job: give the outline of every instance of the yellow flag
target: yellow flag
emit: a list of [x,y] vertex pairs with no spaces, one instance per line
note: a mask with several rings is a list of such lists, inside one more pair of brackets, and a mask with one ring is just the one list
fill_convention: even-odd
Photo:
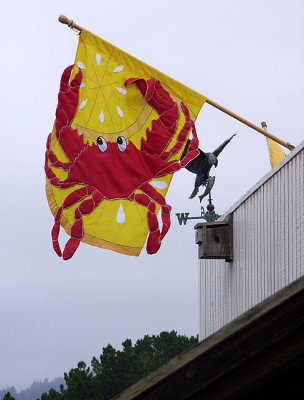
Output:
[[[78,47],[73,68],[66,69],[62,77],[54,128],[48,140],[45,167],[47,178],[46,189],[48,201],[55,218],[52,236],[55,251],[61,256],[58,240],[60,224],[71,237],[63,253],[64,260],[72,257],[80,241],[130,255],[140,255],[148,234],[147,251],[152,254],[157,251],[170,226],[170,208],[165,199],[173,174],[199,154],[194,122],[206,98],[200,94],[84,29],[79,36]],[[186,158],[180,161],[186,142],[191,134],[193,139]],[[156,216],[160,209],[161,213],[160,224]]]
[[268,147],[271,166],[272,168],[280,162],[286,155],[285,153],[278,143],[271,139],[267,138]]

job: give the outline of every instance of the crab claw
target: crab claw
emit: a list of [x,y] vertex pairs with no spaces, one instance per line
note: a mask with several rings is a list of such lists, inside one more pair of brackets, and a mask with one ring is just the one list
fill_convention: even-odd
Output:
[[70,125],[76,113],[79,97],[79,89],[82,79],[82,72],[83,71],[79,70],[69,85],[69,82],[74,64],[65,69],[63,73],[61,78],[60,89],[58,96],[58,105],[56,111],[56,131],[59,132],[64,126]]
[[127,87],[130,83],[136,83],[136,84],[141,92],[146,102],[149,102],[153,96],[155,90],[156,82],[157,82],[155,78],[152,78],[146,81],[145,79],[137,78],[130,78],[125,81],[124,85]]
[[177,104],[173,100],[167,91],[163,87],[159,81],[154,78],[147,80],[140,78],[130,78],[125,81],[124,85],[127,86],[132,83],[136,84],[145,100],[148,104],[154,108],[159,115],[159,119],[166,128],[173,133],[175,132],[176,124],[179,117],[179,113]]

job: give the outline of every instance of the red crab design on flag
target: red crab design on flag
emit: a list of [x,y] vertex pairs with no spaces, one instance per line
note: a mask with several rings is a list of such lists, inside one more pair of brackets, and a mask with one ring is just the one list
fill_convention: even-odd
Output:
[[[58,256],[62,256],[58,240],[63,210],[80,203],[74,213],[75,220],[71,228],[71,237],[66,244],[63,252],[63,259],[70,259],[77,249],[84,234],[82,217],[89,214],[96,209],[103,200],[126,199],[133,201],[147,208],[147,219],[149,231],[146,247],[147,253],[152,254],[157,253],[163,239],[170,227],[170,216],[171,206],[167,204],[164,196],[160,193],[149,183],[151,179],[174,173],[185,166],[199,154],[198,147],[198,140],[194,124],[190,117],[189,111],[186,105],[181,102],[181,107],[185,117],[185,122],[172,147],[170,145],[175,134],[179,115],[178,105],[172,99],[169,94],[155,78],[147,80],[135,78],[127,79],[125,86],[135,83],[141,92],[146,102],[156,110],[159,115],[158,119],[152,121],[151,129],[147,128],[147,139],[142,139],[140,151],[131,141],[119,136],[116,142],[106,142],[102,136],[98,137],[96,143],[85,142],[83,135],[79,135],[76,129],[71,129],[71,124],[76,113],[79,99],[79,89],[82,79],[81,69],[69,85],[69,79],[74,65],[67,67],[62,75],[55,122],[56,137],[69,162],[61,162],[50,148],[51,134],[48,138],[45,161],[45,171],[51,185],[63,189],[70,188],[77,185],[84,185],[68,194],[56,212],[52,235],[53,247]],[[183,147],[191,129],[193,139],[183,160],[175,159],[168,161],[173,156]],[[68,172],[67,179],[61,180],[57,177],[53,168],[59,168]],[[156,212],[156,204],[160,204],[162,225],[160,230]],[[120,166],[120,173],[115,172],[113,165]]]

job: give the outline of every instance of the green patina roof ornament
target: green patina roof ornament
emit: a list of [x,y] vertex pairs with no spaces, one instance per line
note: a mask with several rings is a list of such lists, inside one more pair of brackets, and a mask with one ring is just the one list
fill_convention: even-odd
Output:
[[[217,167],[218,163],[218,156],[232,139],[236,134],[236,133],[226,140],[217,148],[212,152],[206,153],[199,148],[199,155],[193,160],[189,162],[185,168],[191,172],[196,174],[194,189],[189,198],[191,199],[195,197],[198,193],[200,186],[204,186],[205,188],[204,193],[199,196],[200,203],[202,202],[203,198],[209,195],[209,199],[206,211],[202,205],[201,207],[201,215],[196,217],[189,217],[190,212],[180,213],[176,213],[180,225],[186,225],[187,221],[191,219],[203,219],[207,222],[212,222],[217,220],[221,215],[215,213],[215,208],[212,203],[211,192],[215,182],[215,176],[210,176],[210,171],[213,166]],[[188,140],[181,158],[182,160],[185,155],[191,142],[192,141]]]
[[[196,174],[194,189],[189,198],[192,199],[197,195],[200,186],[204,186],[205,190],[203,194],[199,196],[200,202],[201,202],[203,198],[209,194],[213,186],[215,181],[215,177],[210,175],[210,170],[213,166],[217,167],[218,163],[218,156],[232,139],[236,134],[236,133],[226,140],[217,148],[212,152],[206,153],[199,148],[200,154],[196,158],[188,163],[185,168],[189,171]],[[191,142],[192,141],[188,140],[181,158],[182,159],[185,155]]]
[[209,190],[209,199],[206,212],[204,211],[204,207],[201,207],[202,211],[201,213],[202,217],[202,218],[206,220],[206,222],[213,222],[217,220],[220,216],[220,215],[215,213],[214,209],[215,209],[214,205],[212,203],[211,193]]
[[217,220],[220,216],[220,215],[215,213],[214,209],[215,209],[214,205],[212,203],[211,192],[209,192],[209,199],[207,207],[206,206],[207,211],[206,212],[203,206],[199,207],[201,208],[201,215],[196,217],[191,217],[189,216],[190,212],[180,213],[176,213],[177,218],[180,225],[186,225],[187,221],[193,219],[203,219],[207,222],[212,222]]

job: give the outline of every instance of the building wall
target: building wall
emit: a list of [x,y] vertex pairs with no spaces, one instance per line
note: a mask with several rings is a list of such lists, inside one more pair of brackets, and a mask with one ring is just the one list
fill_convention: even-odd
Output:
[[289,284],[304,274],[304,141],[294,150],[259,182],[238,202],[223,216],[233,213],[233,261],[228,263],[223,260],[199,260],[199,317],[200,321],[199,334],[201,340],[213,333],[230,321],[263,300]]

